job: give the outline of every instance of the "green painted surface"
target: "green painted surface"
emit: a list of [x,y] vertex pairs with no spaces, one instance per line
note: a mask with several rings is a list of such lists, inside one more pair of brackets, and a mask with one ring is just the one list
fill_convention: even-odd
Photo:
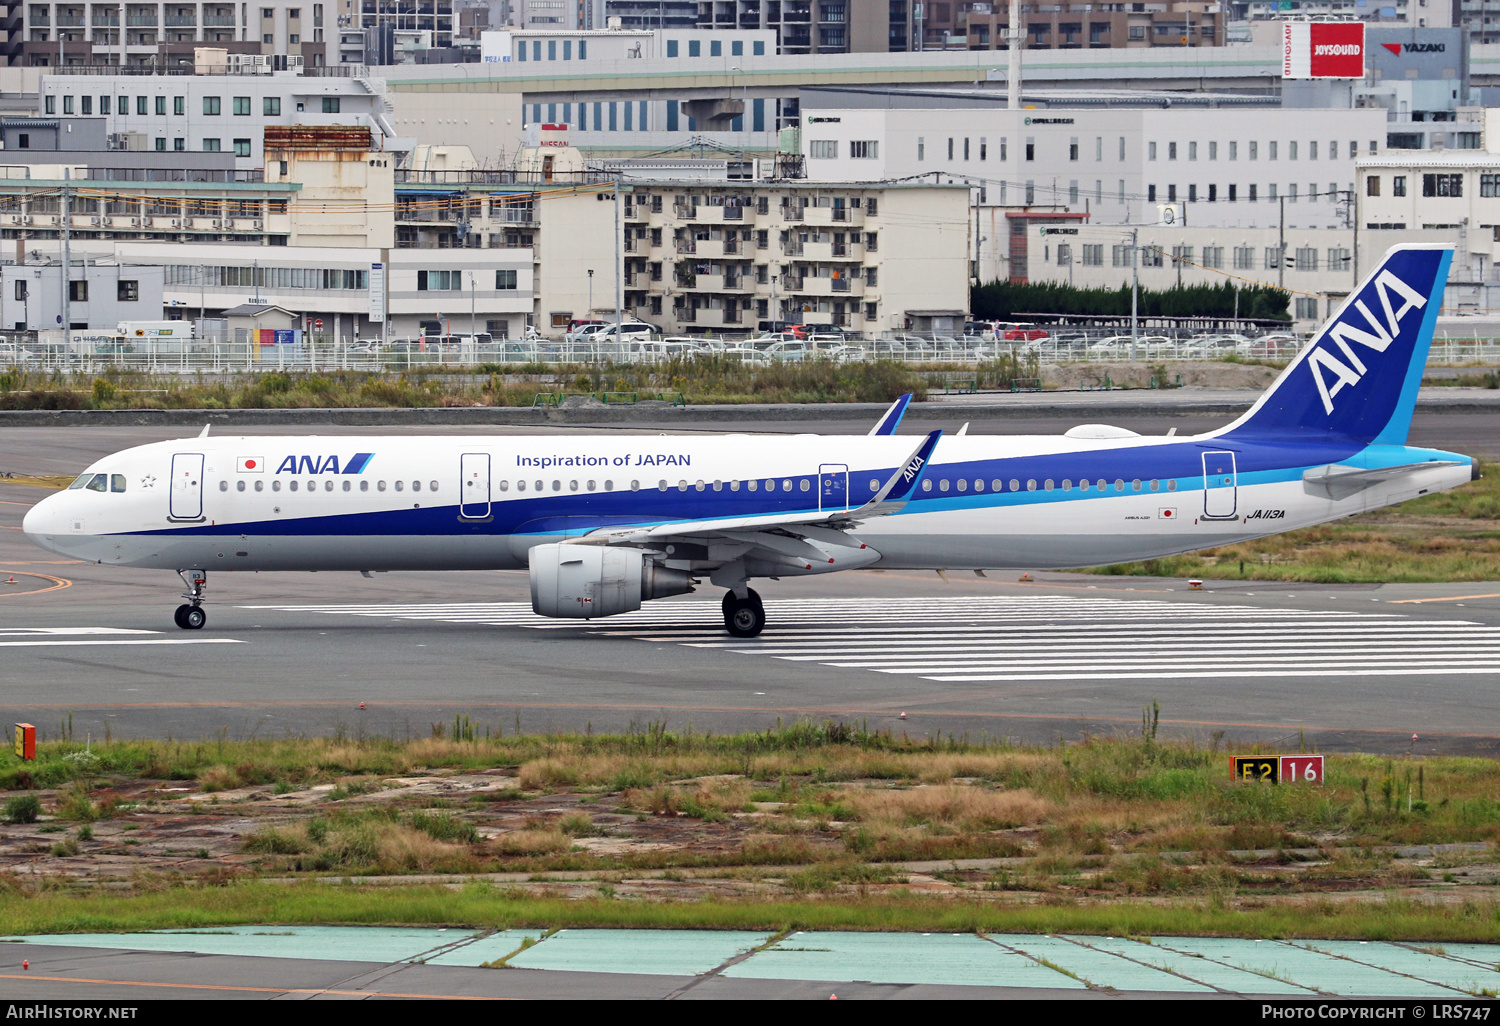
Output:
[[1110,952],[1179,974],[1207,987],[1229,993],[1309,996],[1311,992],[1305,988],[1274,980],[1204,957],[1200,957],[1173,950],[1166,946],[1175,942],[1175,938],[1156,938],[1154,943],[1106,937],[1087,936],[1078,938],[1096,948]]
[[1155,943],[1181,951],[1199,954],[1265,975],[1270,979],[1297,985],[1307,990],[1343,996],[1362,996],[1453,997],[1452,991],[1426,981],[1409,979],[1383,970],[1287,943],[1272,940],[1250,941],[1238,939],[1158,938]]
[[1456,991],[1471,993],[1500,989],[1500,973],[1495,970],[1493,960],[1500,956],[1499,952],[1484,946],[1481,953],[1491,958],[1488,970],[1459,959],[1419,950],[1412,946],[1375,942],[1332,940],[1303,940],[1290,943],[1383,968],[1391,972],[1413,977],[1452,989],[1447,992],[1450,997],[1457,997]]
[[837,982],[916,983],[1063,989],[1084,989],[1083,983],[971,934],[927,934],[804,932],[793,934],[725,971],[723,976],[741,978],[815,980]]
[[[96,947],[156,951],[191,951],[196,953],[390,963],[413,960],[447,946],[472,941],[477,931],[462,929],[288,926],[258,926],[158,932],[138,934],[79,934],[42,936],[19,938],[27,943],[81,947]],[[519,947],[525,931],[513,931],[514,940],[502,955]]]
[[1088,946],[1090,938],[1078,938],[1082,943],[1066,938],[1029,935],[994,935],[991,939],[996,943],[1018,950],[1035,959],[1047,961],[1073,974],[1092,987],[1128,991],[1145,991],[1203,993],[1214,993],[1213,988],[1131,960],[1105,949]]
[[762,932],[732,931],[578,929],[560,931],[511,959],[508,965],[518,968],[641,974],[690,976],[705,973],[765,942],[770,935]]

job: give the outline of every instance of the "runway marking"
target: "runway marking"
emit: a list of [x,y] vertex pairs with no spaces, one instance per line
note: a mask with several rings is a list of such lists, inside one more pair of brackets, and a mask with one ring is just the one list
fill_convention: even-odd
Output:
[[1500,593],[1465,595],[1430,598],[1398,600],[1388,600],[1387,604],[1420,604],[1438,602],[1459,601],[1473,599],[1500,598]]
[[1464,619],[1422,620],[1387,612],[1317,611],[1050,594],[1046,595],[891,599],[799,599],[771,603],[768,633],[757,639],[733,639],[724,634],[719,603],[698,601],[656,602],[635,612],[596,621],[550,620],[535,616],[528,603],[438,603],[260,606],[249,608],[547,630],[720,651],[727,654],[915,677],[941,683],[1163,679],[1227,679],[1346,676],[1363,677],[1495,674],[1500,666],[1500,628]]
[[63,640],[57,639],[13,641],[0,641],[0,648],[9,647],[93,647],[111,645],[119,646],[166,645],[243,644],[248,644],[242,640],[227,638],[125,638],[99,640]]
[[0,638],[11,637],[23,638],[28,637],[52,637],[70,635],[159,635],[159,631],[105,627],[61,627],[57,628],[37,627],[0,627]]
[[35,590],[19,592],[8,592],[0,591],[0,598],[21,597],[30,597],[70,587],[74,584],[71,580],[41,573],[21,571],[16,571],[19,575],[40,578],[54,583],[48,587]]

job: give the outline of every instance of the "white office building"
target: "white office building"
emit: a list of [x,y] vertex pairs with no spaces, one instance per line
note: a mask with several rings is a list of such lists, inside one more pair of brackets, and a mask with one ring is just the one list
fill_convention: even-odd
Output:
[[265,75],[47,75],[42,80],[39,107],[44,116],[97,116],[107,119],[107,132],[127,142],[123,148],[172,152],[233,152],[238,170],[264,167],[263,137],[266,126],[307,126],[358,125],[370,128],[373,138],[389,142],[395,138],[382,80],[363,77],[305,77],[288,71]]

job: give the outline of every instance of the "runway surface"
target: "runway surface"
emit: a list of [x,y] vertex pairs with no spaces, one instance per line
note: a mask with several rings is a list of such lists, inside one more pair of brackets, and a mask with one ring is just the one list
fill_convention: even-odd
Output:
[[[1315,586],[1212,582],[1200,593],[1178,582],[1051,573],[1027,584],[1007,575],[854,572],[811,580],[757,583],[771,620],[763,637],[738,643],[721,632],[717,589],[650,604],[639,613],[586,624],[532,616],[525,573],[211,574],[207,629],[184,633],[170,623],[181,585],[170,572],[113,569],[68,562],[31,546],[18,529],[26,509],[46,492],[0,480],[0,717],[36,723],[48,737],[71,715],[75,735],[233,737],[318,733],[424,736],[459,712],[502,730],[625,730],[657,721],[673,729],[748,731],[804,718],[841,720],[923,737],[935,731],[1039,741],[1138,729],[1142,705],[1159,700],[1164,734],[1236,743],[1305,741],[1332,750],[1500,753],[1500,585]],[[122,446],[188,432],[167,429],[17,428],[0,433],[0,471],[70,474]],[[1466,413],[1420,419],[1413,437],[1487,455],[1500,453],[1500,432]],[[984,425],[1042,432],[1068,426],[1028,420]],[[1138,427],[1160,433],[1181,423],[1170,419]]]

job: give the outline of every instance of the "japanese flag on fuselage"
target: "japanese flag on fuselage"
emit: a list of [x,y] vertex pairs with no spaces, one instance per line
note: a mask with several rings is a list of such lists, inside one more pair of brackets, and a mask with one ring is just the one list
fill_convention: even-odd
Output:
[[237,460],[237,471],[240,473],[263,473],[263,469],[265,461],[262,457],[239,457]]

